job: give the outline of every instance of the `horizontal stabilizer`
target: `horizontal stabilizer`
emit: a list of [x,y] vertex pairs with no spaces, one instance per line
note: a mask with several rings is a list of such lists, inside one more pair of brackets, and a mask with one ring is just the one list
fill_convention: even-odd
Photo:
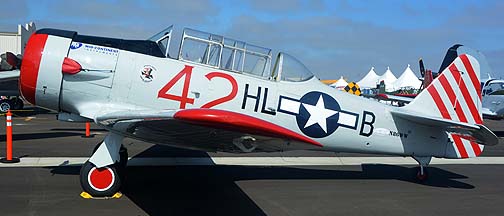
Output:
[[377,94],[375,98],[382,100],[389,101],[400,102],[404,103],[408,103],[412,102],[414,98],[409,97],[401,96],[386,94]]
[[464,138],[468,140],[476,142],[482,145],[491,145],[489,146],[497,145],[499,141],[498,137],[489,129],[483,125],[479,124],[472,124],[434,117],[406,110],[406,109],[392,110],[391,112],[393,115],[415,123],[426,125],[428,126],[444,128],[448,133],[460,135],[460,137]]

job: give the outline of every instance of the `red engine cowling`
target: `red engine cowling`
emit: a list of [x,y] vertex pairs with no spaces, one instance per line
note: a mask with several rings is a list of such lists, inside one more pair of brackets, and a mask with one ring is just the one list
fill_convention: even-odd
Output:
[[33,34],[28,41],[26,45],[21,67],[20,82],[20,92],[25,99],[31,103],[46,108],[54,110],[59,110],[59,101],[61,89],[62,77],[63,79],[62,68],[63,62],[68,53],[72,37],[54,34],[50,34],[51,30],[46,29],[42,29]]

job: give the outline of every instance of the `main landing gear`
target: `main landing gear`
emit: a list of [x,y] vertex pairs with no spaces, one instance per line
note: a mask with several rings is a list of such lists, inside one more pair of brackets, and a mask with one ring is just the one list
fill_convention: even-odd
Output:
[[422,182],[426,181],[428,178],[427,166],[428,166],[432,158],[433,157],[423,157],[413,156],[413,160],[414,159],[419,163],[419,167],[417,169],[416,175],[416,179],[417,181]]
[[95,165],[88,161],[82,166],[80,173],[80,181],[82,189],[89,194],[94,197],[111,197],[120,190],[121,184],[121,180],[118,167],[117,165],[112,165],[100,168],[97,168]]
[[127,149],[121,144],[123,137],[119,135],[110,134],[106,137],[104,141],[98,144],[93,152],[93,154],[89,160],[85,162],[80,171],[80,182],[83,190],[93,197],[111,197],[121,190],[121,184],[125,182],[126,168],[128,157]]

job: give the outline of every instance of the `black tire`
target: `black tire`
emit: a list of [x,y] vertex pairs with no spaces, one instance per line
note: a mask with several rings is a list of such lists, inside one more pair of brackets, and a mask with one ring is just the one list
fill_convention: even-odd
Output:
[[16,99],[11,99],[12,109],[15,110],[19,110],[23,109],[24,105],[24,102],[19,98],[14,98]]
[[[119,152],[120,157],[119,162],[118,161],[115,165],[120,175],[119,176],[124,184],[125,181],[125,178],[127,170],[126,167],[127,167],[128,157],[128,153],[126,148],[122,145],[121,146]],[[96,152],[100,145],[103,141],[101,141],[95,146],[92,152],[93,154]]]
[[83,190],[89,194],[94,197],[111,197],[120,190],[121,186],[121,180],[120,175],[121,175],[115,165],[111,165],[103,168],[96,168],[91,162],[87,161],[83,165],[80,171],[80,183]]
[[121,146],[119,153],[120,157],[120,161],[117,163],[116,164],[118,168],[119,172],[119,176],[124,184],[125,181],[126,183],[127,170],[128,154],[127,149],[123,146]]
[[427,167],[424,167],[423,170],[423,174],[421,174],[421,170],[419,166],[417,169],[416,175],[415,177],[418,182],[422,183],[428,180],[429,174],[428,176],[428,171]]
[[123,146],[122,145],[119,152],[120,158],[119,164],[123,170],[124,169],[125,169],[127,165],[128,159],[128,154],[127,149]]
[[12,105],[10,101],[8,100],[0,100],[0,112],[6,112],[11,109],[12,109],[13,106]]

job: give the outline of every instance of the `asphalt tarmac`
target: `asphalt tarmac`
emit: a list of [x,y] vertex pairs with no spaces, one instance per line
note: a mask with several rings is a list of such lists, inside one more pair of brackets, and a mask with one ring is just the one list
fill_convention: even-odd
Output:
[[[424,183],[414,182],[414,166],[399,165],[363,164],[362,166],[308,166],[286,167],[242,166],[133,166],[127,168],[128,180],[122,190],[124,196],[119,199],[99,200],[84,199],[80,197],[79,166],[28,168],[0,168],[0,215],[501,215],[504,209],[504,188],[502,184],[504,177],[504,165],[436,165],[429,168],[430,179]],[[34,112],[17,112],[14,119],[14,155],[20,157],[89,157],[94,146],[103,139],[106,131],[93,126],[94,138],[81,138],[84,132],[84,124],[57,122],[53,113],[37,110]],[[125,143],[132,157],[229,157],[235,154],[201,152],[154,146],[143,142],[127,139]],[[319,157],[337,156],[344,157],[367,155],[296,151],[284,153],[249,154],[244,157],[298,156]],[[504,144],[486,148],[482,156],[504,156]],[[504,136],[504,125],[499,121],[484,121],[499,136]],[[0,122],[0,156],[4,156],[5,124]]]

